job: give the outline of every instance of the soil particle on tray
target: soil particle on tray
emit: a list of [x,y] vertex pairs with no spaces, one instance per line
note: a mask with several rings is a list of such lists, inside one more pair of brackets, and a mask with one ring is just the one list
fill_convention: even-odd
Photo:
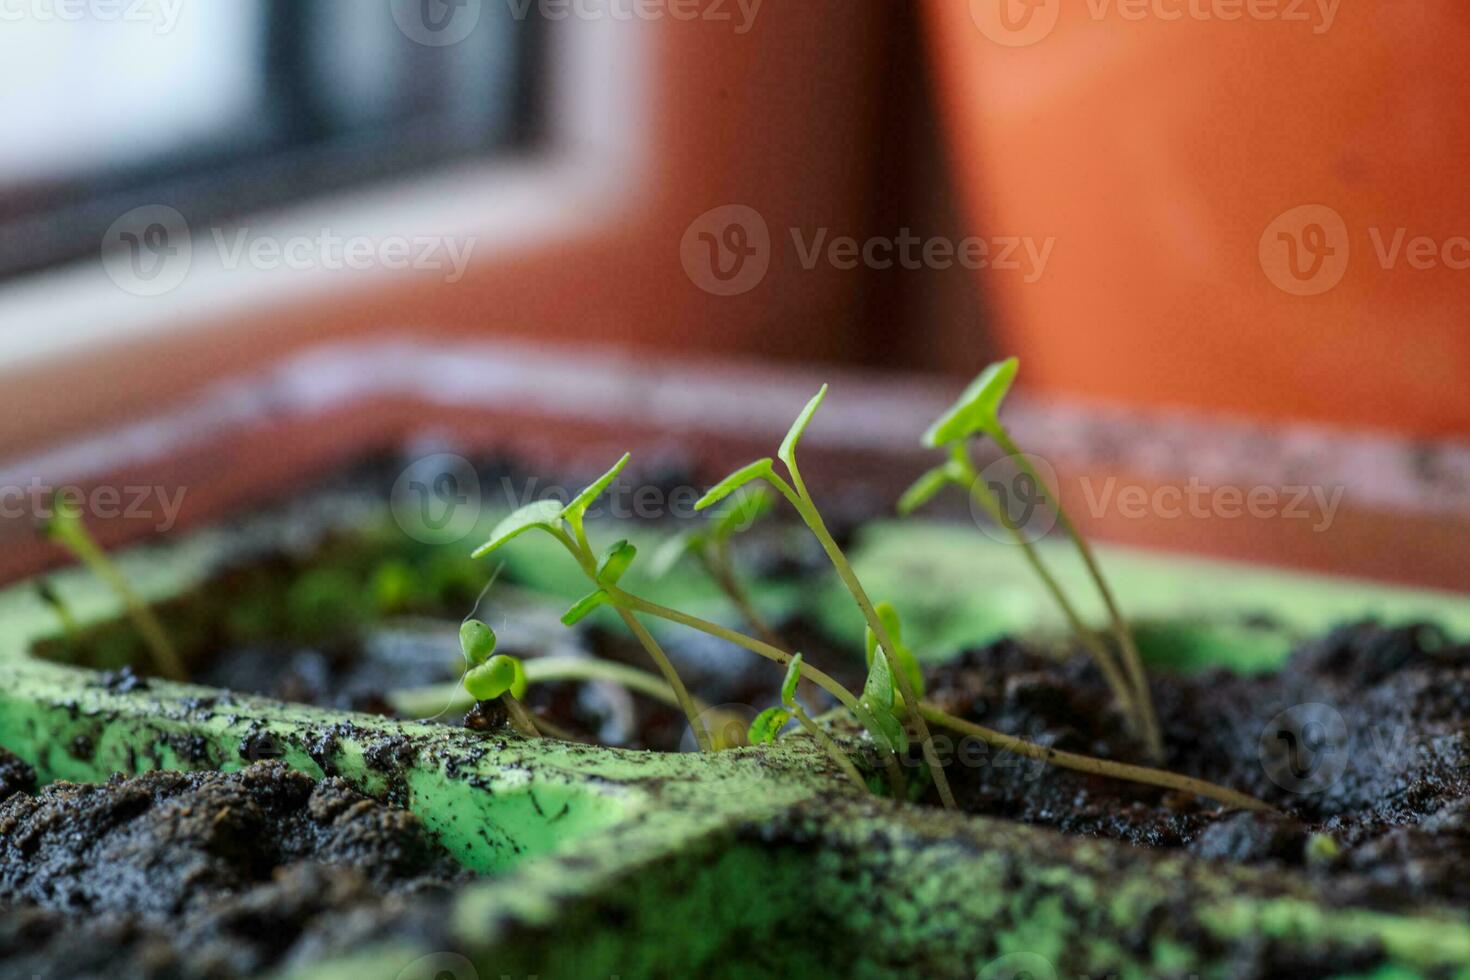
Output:
[[[54,784],[34,793],[12,793],[0,810],[0,974],[52,976],[241,976],[340,950],[390,929],[433,933],[449,888],[468,877],[436,844],[415,816],[362,796],[338,779],[314,781],[273,761],[232,773],[152,773],[102,784]],[[108,950],[102,962],[89,963],[87,950]]]
[[17,793],[33,793],[36,786],[36,778],[34,770],[22,760],[0,748],[0,803]]
[[[1241,814],[1183,794],[1061,770],[989,752],[978,764],[951,764],[947,770],[963,808],[1089,836],[1109,837],[1151,847],[1186,847],[1196,855],[1219,860],[1305,865],[1311,853],[1314,873],[1338,875],[1336,894],[1388,906],[1408,899],[1470,902],[1470,671],[1470,647],[1453,647],[1439,630],[1426,626],[1394,628],[1362,623],[1339,628],[1300,647],[1279,673],[1242,677],[1222,670],[1187,676],[1157,673],[1150,679],[1167,748],[1163,767],[1249,793],[1281,810],[1280,815]],[[1059,748],[1125,761],[1142,759],[1093,664],[1082,655],[1062,662],[1008,640],[974,651],[931,673],[928,692],[942,707],[977,722]]]

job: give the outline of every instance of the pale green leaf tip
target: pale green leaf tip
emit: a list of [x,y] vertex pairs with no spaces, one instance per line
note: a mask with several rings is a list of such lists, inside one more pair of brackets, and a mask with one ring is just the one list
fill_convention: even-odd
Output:
[[609,601],[610,597],[606,590],[600,589],[584,597],[571,607],[561,618],[562,625],[571,626],[575,625],[595,610]]
[[989,365],[967,388],[957,401],[927,430],[922,443],[929,448],[937,448],[964,439],[987,428],[995,422],[1001,404],[1012,386],[1019,369],[1019,358],[1013,357],[1006,360]]
[[586,510],[613,482],[631,460],[631,453],[625,452],[621,458],[602,476],[585,488],[561,510],[560,516],[574,521],[579,520]]
[[797,653],[790,660],[781,690],[782,703],[788,707],[794,706],[797,689],[800,679],[803,660],[802,654]]
[[535,501],[517,509],[501,521],[492,531],[488,541],[472,552],[471,557],[477,559],[493,552],[526,531],[539,527],[551,531],[560,525],[561,504],[554,500]]
[[745,466],[726,477],[709,490],[696,503],[694,508],[697,512],[702,511],[724,499],[744,485],[769,473],[771,469],[772,461],[771,457],[766,457]]
[[788,467],[792,465],[796,448],[811,420],[823,402],[830,387],[824,383],[817,394],[808,402],[791,427],[781,445],[778,456]]

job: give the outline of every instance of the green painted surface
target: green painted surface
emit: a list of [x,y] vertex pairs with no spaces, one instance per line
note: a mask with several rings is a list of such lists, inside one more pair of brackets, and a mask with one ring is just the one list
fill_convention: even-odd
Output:
[[[29,644],[56,631],[52,615],[24,588],[0,594],[0,743],[36,765],[43,779],[90,780],[153,768],[239,767],[263,749],[311,775],[332,772],[414,809],[464,863],[488,876],[458,894],[452,915],[453,950],[426,949],[393,935],[347,959],[305,968],[302,978],[433,978],[468,963],[477,977],[700,976],[1011,976],[1021,966],[1038,976],[1232,976],[1262,943],[1303,956],[1359,954],[1374,962],[1368,976],[1470,976],[1470,919],[1460,910],[1421,908],[1397,915],[1337,905],[1305,874],[1233,868],[1102,841],[1068,839],[1034,828],[857,796],[804,736],[711,757],[630,752],[388,721],[155,682],[132,693],[109,690],[95,673],[27,659]],[[1368,614],[1438,620],[1454,633],[1470,634],[1470,612],[1459,598],[1107,551],[1101,556],[1127,607],[1139,615],[1153,656],[1187,667],[1208,661],[1259,670],[1278,662],[1291,637]],[[1054,635],[1056,622],[1013,552],[980,536],[920,524],[874,527],[858,550],[857,564],[876,595],[899,602],[917,647],[939,656],[1005,631]],[[170,549],[123,557],[148,595],[163,598],[208,574],[229,547],[219,536],[201,535]],[[91,622],[117,613],[109,597],[81,574],[63,573],[56,581],[80,616]],[[849,628],[834,607],[829,620],[839,633]]]

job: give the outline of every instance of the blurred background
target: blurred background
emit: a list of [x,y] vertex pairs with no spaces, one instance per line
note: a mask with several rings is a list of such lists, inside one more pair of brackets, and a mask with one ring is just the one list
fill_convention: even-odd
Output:
[[[0,451],[17,479],[37,468],[128,466],[111,431],[198,414],[204,393],[274,377],[278,412],[331,420],[277,431],[275,452],[326,455],[384,401],[445,404],[502,385],[501,413],[536,414],[544,385],[637,402],[644,422],[687,433],[700,430],[687,396],[707,378],[725,379],[725,420],[774,425],[815,378],[853,378],[851,426],[840,447],[876,470],[899,436],[993,358],[1022,357],[1018,426],[1067,473],[1128,474],[1152,488],[1195,480],[1345,492],[1329,533],[1310,522],[1134,519],[1107,512],[1088,522],[1103,538],[1437,585],[1469,588],[1470,506],[1470,193],[1457,168],[1470,131],[1464,51],[1470,16],[1447,0],[1378,6],[1327,0],[806,0],[231,0],[4,0],[0,31]],[[650,364],[687,385],[650,400]],[[218,435],[210,472],[247,452]],[[295,396],[282,408],[279,366],[295,363]],[[330,414],[348,391],[356,408]]]

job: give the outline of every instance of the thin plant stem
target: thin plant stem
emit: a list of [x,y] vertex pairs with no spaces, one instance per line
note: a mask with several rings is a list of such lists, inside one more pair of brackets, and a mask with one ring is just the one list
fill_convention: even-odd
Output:
[[1033,542],[1029,541],[982,480],[967,457],[959,460],[964,469],[964,475],[971,497],[986,511],[989,516],[1006,530],[1021,549],[1028,563],[1063,613],[1071,628],[1097,664],[1135,733],[1140,736],[1145,735],[1137,707],[1134,688],[1123,675],[1112,655],[1102,643],[1094,631],[1085,625],[1053,575],[1043,562]]
[[1014,752],[1022,756],[1076,771],[1185,792],[1241,809],[1274,813],[1274,808],[1248,795],[1195,778],[1152,768],[1100,759],[1049,748],[966,721],[925,702],[920,704],[920,713],[936,725],[978,738],[993,746]]
[[865,792],[870,791],[866,782],[848,757],[829,735],[817,725],[800,706],[792,705],[792,713],[804,730],[813,737],[852,782],[861,790]]
[[[689,721],[697,743],[702,752],[714,752],[714,743],[688,691],[677,672],[656,640],[631,612],[621,607],[616,610],[625,625],[645,649],[677,697],[681,708]],[[557,535],[590,580],[596,585],[597,571],[596,562],[580,522],[575,525],[576,538],[575,542],[560,531]]]
[[744,618],[762,639],[775,646],[784,646],[783,640],[755,606],[736,575],[731,561],[727,542],[721,540],[706,548],[699,549],[698,556],[702,566]]
[[122,599],[128,614],[149,652],[155,669],[164,678],[182,682],[187,681],[187,673],[163,627],[152,610],[133,588],[121,571],[96,542],[82,524],[79,518],[70,523],[70,531],[55,538],[104,581]]
[[[677,695],[659,675],[630,665],[591,657],[573,656],[531,657],[523,662],[527,683],[534,684],[560,680],[579,681],[601,681],[613,683],[682,711],[682,705]],[[387,697],[394,710],[410,716],[421,714],[423,708],[448,703],[441,711],[462,710],[473,703],[473,698],[456,682],[390,692]],[[690,695],[695,707],[701,714],[709,707],[696,696]],[[536,719],[538,728],[545,728],[544,721]]]
[[541,734],[535,721],[519,700],[512,695],[508,693],[501,696],[500,700],[506,709],[512,726],[523,735],[530,738],[540,738]]
[[[615,603],[684,626],[728,642],[782,665],[788,665],[793,658],[791,654],[773,645],[720,625],[647,600],[619,589],[610,589]],[[857,707],[858,699],[833,677],[805,661],[800,667],[801,675],[828,693],[847,710],[851,711]],[[901,798],[906,792],[902,773],[895,755],[880,748],[880,753],[888,780],[896,798]]]
[[[989,744],[1015,752],[1019,755],[1066,768],[1111,778],[1180,790],[1232,806],[1254,810],[1272,810],[1268,805],[1247,795],[1201,780],[1146,767],[1110,761],[1049,748],[972,723],[945,712],[929,702],[918,701],[918,714],[937,725],[982,739]],[[705,632],[781,664],[790,663],[791,655],[756,639],[618,590],[614,595],[616,602],[625,602],[642,612]],[[858,700],[831,676],[807,663],[802,663],[801,673],[850,709]]]
[[1050,499],[1056,510],[1059,522],[1079,553],[1106,606],[1117,641],[1122,651],[1122,659],[1133,686],[1144,736],[1151,756],[1156,759],[1162,758],[1162,741],[1146,674],[1133,635],[1124,618],[1114,596],[1101,571],[1090,546],[1068,516],[1059,498],[1051,493],[1045,482],[1002,425],[997,421],[991,434],[1000,446],[1035,483],[1042,494]]
[[947,809],[956,809],[956,803],[923,716],[914,709],[918,699],[907,673],[895,656],[893,642],[867,594],[807,493],[794,459],[786,461],[794,486],[786,486],[784,481],[774,481],[779,491],[788,498],[822,546],[834,568],[857,604],[880,646],[898,685],[908,716],[912,721],[942,805]]

